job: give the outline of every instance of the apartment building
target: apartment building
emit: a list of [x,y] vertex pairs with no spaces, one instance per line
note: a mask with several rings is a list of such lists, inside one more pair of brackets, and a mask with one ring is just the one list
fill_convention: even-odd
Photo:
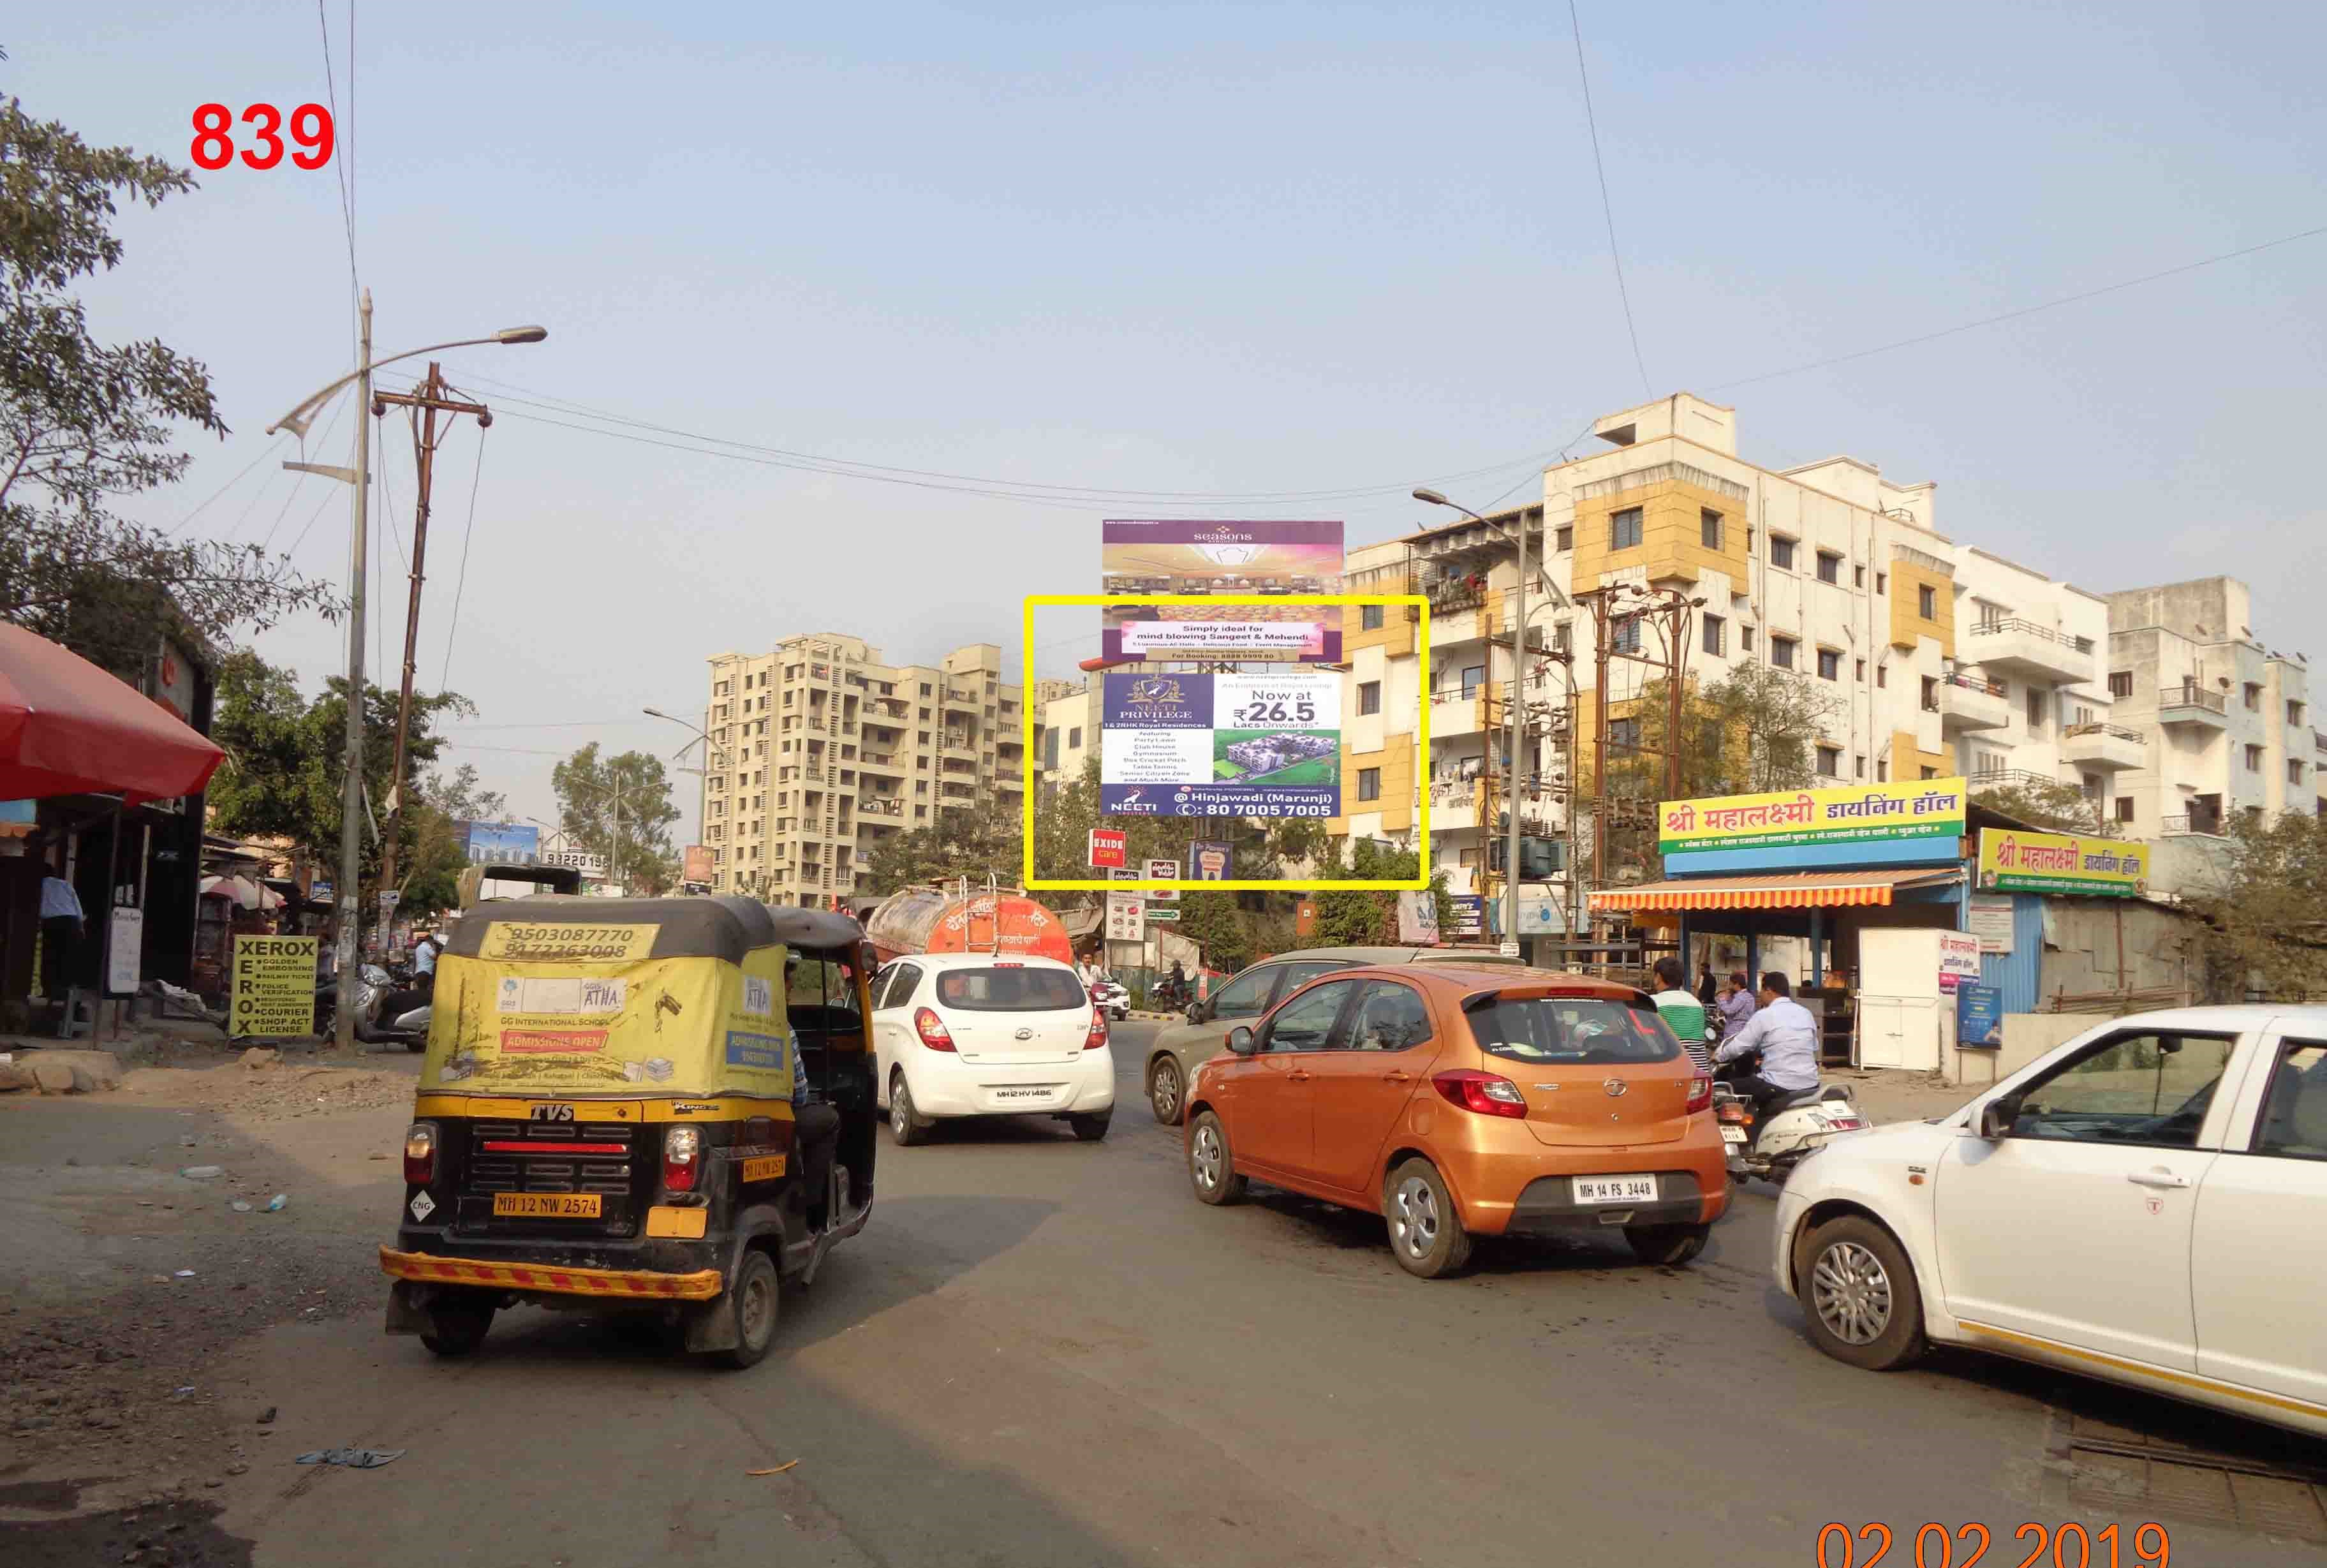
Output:
[[1087,760],[1098,754],[1099,750],[1103,685],[1098,679],[1086,682],[1044,681],[1045,699],[1036,710],[1039,798],[1047,799],[1058,790],[1080,779]]
[[[1815,751],[1817,771],[1840,783],[1973,774],[1976,789],[2050,779],[2105,799],[2115,778],[2146,760],[2149,744],[2117,714],[2104,671],[2111,610],[2102,598],[1937,531],[1935,484],[1892,482],[1874,464],[1844,455],[1780,471],[1739,458],[1734,412],[1685,394],[1605,416],[1594,427],[1605,449],[1545,471],[1540,501],[1351,553],[1352,592],[1420,592],[1432,602],[1430,690],[1416,690],[1412,626],[1375,611],[1344,645],[1350,650],[1342,830],[1408,842],[1416,799],[1429,791],[1434,860],[1458,892],[1479,891],[1504,813],[1503,706],[1509,699],[1516,530],[1525,528],[1535,577],[1528,600],[1531,658],[1521,695],[1539,723],[1521,771],[1521,824],[1530,835],[1562,835],[1569,762],[1547,718],[1573,710],[1580,779],[1588,785],[1594,709],[1594,620],[1572,596],[1621,583],[1678,590],[1696,603],[1686,666],[1690,679],[1709,684],[1750,659],[1829,685],[1835,711]],[[1638,726],[1625,710],[1656,670],[1621,658],[1610,665],[1611,745],[1632,744]],[[1619,619],[1612,630],[1619,649],[1660,654],[1653,623]],[[1425,701],[1432,717],[1428,776],[1417,778],[1410,742],[1414,712]]]
[[[2327,734],[2319,730],[2307,696],[2307,657],[2271,649],[2252,631],[2249,588],[2238,579],[2215,577],[2113,593],[2108,599],[2108,682],[2118,722],[2152,738],[2141,765],[2113,777],[2108,813],[2128,836],[2159,841],[2161,851],[2174,838],[2220,839],[2228,821],[2241,812],[2327,811],[2327,790],[2319,770],[2327,759]],[[2161,879],[2173,883],[2189,858],[2167,852],[2156,858]]]
[[707,732],[712,744],[703,798],[704,840],[714,857],[714,891],[750,893],[772,902],[835,907],[855,891],[877,846],[887,837],[932,825],[941,813],[995,802],[1014,809],[1023,798],[1023,714],[1020,687],[1002,682],[1002,653],[995,644],[974,644],[953,650],[937,666],[888,666],[877,648],[846,634],[819,631],[781,639],[765,656],[730,652],[711,658]]

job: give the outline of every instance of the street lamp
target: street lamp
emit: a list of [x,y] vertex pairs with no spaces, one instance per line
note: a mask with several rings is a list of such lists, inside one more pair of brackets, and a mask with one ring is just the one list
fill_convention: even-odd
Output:
[[[1519,784],[1521,775],[1523,682],[1527,653],[1528,562],[1524,516],[1513,530],[1518,554],[1512,643],[1513,672],[1506,717],[1509,777],[1506,901],[1506,942],[1516,953],[1519,929],[1519,882],[1522,832]],[[1498,527],[1481,515],[1431,489],[1417,488],[1411,492],[1415,499],[1455,509],[1491,528]]]
[[335,901],[339,921],[337,946],[339,970],[335,1044],[341,1051],[353,1050],[358,966],[356,962],[362,793],[361,764],[365,696],[363,653],[368,556],[367,516],[369,426],[366,416],[372,397],[372,374],[378,368],[401,359],[451,349],[492,343],[535,343],[547,339],[547,329],[537,324],[509,328],[487,337],[438,343],[375,359],[372,353],[372,302],[368,287],[360,296],[359,367],[306,398],[264,431],[267,435],[288,428],[304,441],[313,418],[324,404],[352,381],[359,386],[355,465],[351,468],[285,461],[284,468],[338,479],[353,486],[347,708],[341,856]]

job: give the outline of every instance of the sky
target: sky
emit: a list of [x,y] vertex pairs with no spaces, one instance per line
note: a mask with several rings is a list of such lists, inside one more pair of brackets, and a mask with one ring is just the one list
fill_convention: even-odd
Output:
[[[0,89],[93,140],[187,161],[195,106],[337,102],[336,166],[204,173],[198,192],[121,217],[125,264],[82,290],[100,336],[157,337],[210,366],[230,438],[199,438],[189,478],[134,514],[196,535],[290,548],[301,571],[344,583],[350,567],[346,488],[283,472],[264,427],[354,364],[351,270],[374,294],[379,354],[539,322],[547,342],[447,353],[447,378],[497,414],[482,441],[466,421],[440,455],[418,656],[420,682],[473,700],[446,759],[474,763],[519,815],[555,817],[550,768],[579,744],[676,751],[689,736],[640,709],[701,714],[710,657],[809,630],[852,631],[908,663],[977,640],[1017,652],[1023,593],[1094,592],[1107,516],[1341,517],[1353,546],[1436,522],[1406,492],[1431,483],[1480,510],[1518,495],[1600,415],[1683,389],[1737,406],[1742,456],[1774,470],[1846,452],[1903,481],[1937,481],[1939,529],[2097,592],[2228,571],[2252,583],[2257,634],[2276,649],[2326,655],[2327,490],[2316,457],[2327,401],[2327,233],[1917,346],[1802,368],[2327,227],[2327,8],[2311,5],[1577,5],[1608,201],[1604,217],[1569,12],[1547,5],[1088,6],[495,5],[334,0],[309,4],[40,6],[0,29]],[[376,461],[375,679],[398,663],[414,478],[408,433],[388,421]],[[313,688],[346,658],[341,632],[307,619],[252,639]],[[1042,675],[1097,650],[1063,611],[1037,628]],[[836,475],[786,453],[969,478],[907,484]],[[345,463],[355,414],[319,418],[306,456]]]

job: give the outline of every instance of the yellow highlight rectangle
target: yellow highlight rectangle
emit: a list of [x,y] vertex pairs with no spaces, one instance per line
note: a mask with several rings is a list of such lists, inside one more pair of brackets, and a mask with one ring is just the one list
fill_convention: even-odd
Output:
[[[1037,879],[1034,865],[1035,814],[1039,796],[1034,704],[1025,702],[1022,725],[1023,765],[1023,847],[1022,881],[1027,891],[1136,891],[1164,890],[1302,892],[1325,891],[1422,891],[1431,885],[1430,792],[1420,782],[1429,778],[1430,605],[1423,595],[1194,595],[1145,593],[1134,594],[1028,594],[1023,602],[1023,688],[1031,694],[1034,681],[1035,614],[1038,608],[1083,606],[1102,607],[1133,599],[1138,603],[1214,605],[1229,604],[1413,607],[1417,612],[1416,814],[1419,875],[1413,880],[1205,881],[1104,881]],[[1196,662],[1150,658],[1132,662]],[[1341,815],[1346,819],[1350,802],[1345,798]]]
[[650,1238],[699,1239],[706,1236],[708,1210],[704,1207],[653,1206],[647,1213],[646,1235]]

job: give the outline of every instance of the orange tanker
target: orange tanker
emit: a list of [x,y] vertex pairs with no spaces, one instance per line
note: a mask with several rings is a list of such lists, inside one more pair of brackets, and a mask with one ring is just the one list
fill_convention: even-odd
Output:
[[986,952],[1049,957],[1071,965],[1074,952],[1061,916],[1017,890],[968,889],[958,882],[950,886],[930,884],[909,887],[885,899],[864,918],[865,934],[883,964],[902,956],[924,953]]

